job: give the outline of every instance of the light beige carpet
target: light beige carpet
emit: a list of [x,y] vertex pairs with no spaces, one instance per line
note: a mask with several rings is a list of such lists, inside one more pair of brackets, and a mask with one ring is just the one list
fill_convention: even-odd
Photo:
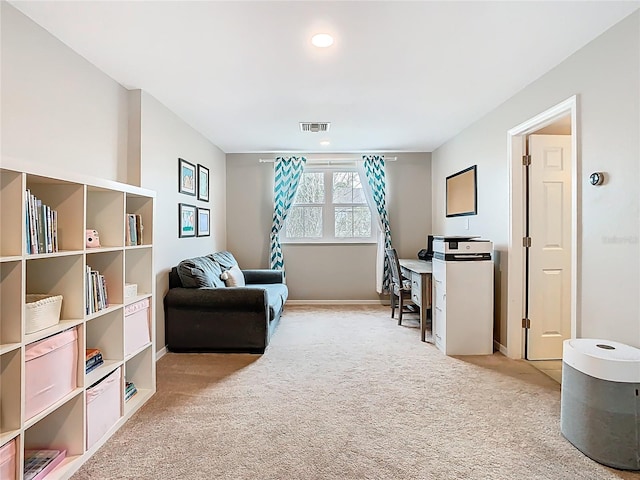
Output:
[[523,361],[513,361],[499,354],[482,357],[446,357],[431,344],[420,343],[418,328],[397,326],[385,306],[316,307],[288,306],[269,348],[263,356],[207,354],[201,355],[168,354],[158,362],[158,393],[86,463],[72,479],[86,479],[437,479],[532,479],[640,479],[640,474],[608,469],[587,458],[562,437],[559,430],[560,385]]

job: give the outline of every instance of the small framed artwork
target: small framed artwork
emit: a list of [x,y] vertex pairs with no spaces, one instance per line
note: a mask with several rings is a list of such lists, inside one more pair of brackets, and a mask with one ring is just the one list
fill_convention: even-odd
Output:
[[196,236],[196,206],[182,203],[179,203],[179,238],[190,237]]
[[196,169],[195,165],[183,159],[179,158],[179,193],[182,193],[195,196],[196,194]]
[[197,237],[204,236],[210,236],[210,210],[205,208],[197,208]]
[[197,169],[198,175],[198,199],[204,201],[209,201],[209,169],[198,163]]

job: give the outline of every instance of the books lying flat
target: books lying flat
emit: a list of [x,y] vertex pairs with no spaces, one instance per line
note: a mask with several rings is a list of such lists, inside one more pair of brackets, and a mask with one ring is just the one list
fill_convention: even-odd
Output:
[[90,365],[87,365],[85,368],[85,374],[87,374],[94,370],[104,363],[104,362],[101,358],[100,360]]
[[134,382],[126,382],[125,395],[125,401],[129,400],[132,397],[137,393],[137,389],[133,383]]
[[85,373],[88,373],[103,364],[104,362],[102,354],[99,349],[86,349],[86,362]]
[[89,367],[98,364],[102,364],[103,362],[103,358],[101,353],[97,355],[86,361],[86,366]]
[[59,464],[63,461],[66,455],[66,450],[25,450],[24,467],[24,480],[40,480],[44,478]]
[[86,349],[86,357],[85,355],[86,361],[88,361],[94,357],[100,355],[101,355],[101,351],[99,349],[93,348],[90,348]]

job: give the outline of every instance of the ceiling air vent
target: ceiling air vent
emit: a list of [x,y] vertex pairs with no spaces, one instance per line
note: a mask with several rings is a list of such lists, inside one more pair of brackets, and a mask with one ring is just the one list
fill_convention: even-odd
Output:
[[330,124],[329,122],[300,122],[300,127],[302,132],[310,132],[314,133],[321,132],[325,132],[329,130]]

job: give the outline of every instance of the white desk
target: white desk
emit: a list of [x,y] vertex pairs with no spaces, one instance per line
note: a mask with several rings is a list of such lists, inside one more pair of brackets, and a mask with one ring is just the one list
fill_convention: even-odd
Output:
[[431,284],[432,264],[430,261],[426,261],[415,259],[399,259],[400,264],[403,276],[411,280],[412,291],[411,296],[412,301],[420,308],[420,323],[421,341],[426,342],[426,328],[428,311],[431,307]]

